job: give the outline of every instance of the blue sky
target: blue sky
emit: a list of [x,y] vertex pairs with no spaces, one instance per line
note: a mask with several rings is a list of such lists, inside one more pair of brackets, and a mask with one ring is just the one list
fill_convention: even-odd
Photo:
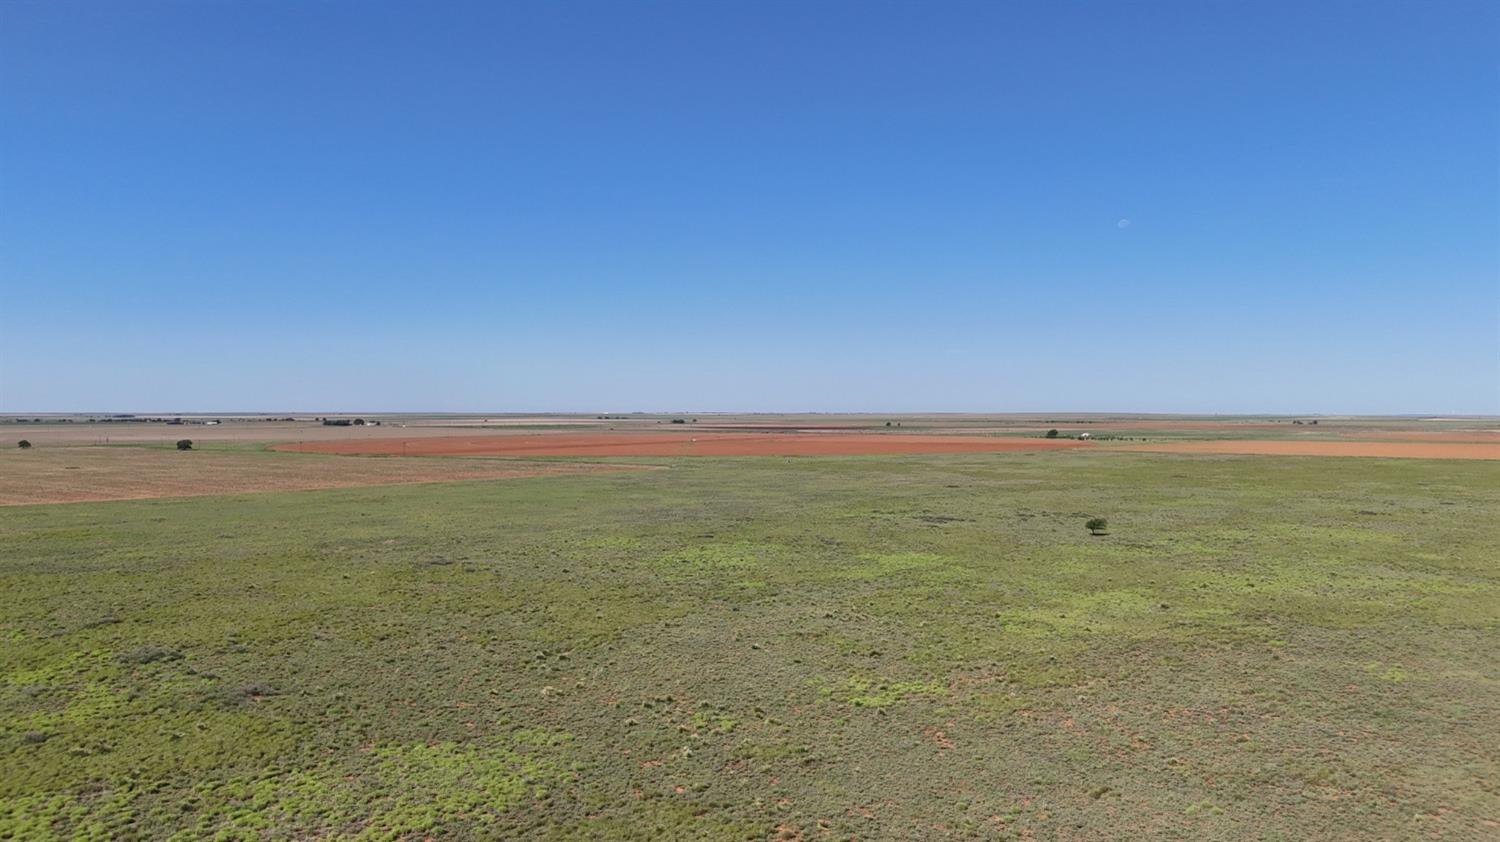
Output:
[[0,6],[0,411],[452,410],[1081,411],[1500,413],[1500,7],[1493,3],[725,2],[376,3],[7,2]]

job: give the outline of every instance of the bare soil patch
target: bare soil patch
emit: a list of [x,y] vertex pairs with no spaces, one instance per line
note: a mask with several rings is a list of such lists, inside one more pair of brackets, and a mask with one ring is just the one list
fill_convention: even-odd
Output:
[[1363,433],[1351,437],[1361,439],[1369,439],[1439,443],[1464,443],[1500,445],[1500,431],[1473,430],[1467,431],[1432,432],[1416,431],[1399,431],[1375,433]]
[[1108,445],[1109,449],[1170,453],[1364,457],[1433,459],[1500,460],[1500,444],[1457,441],[1359,441],[1337,440],[1216,440],[1212,441],[1188,441],[1140,444]]
[[31,450],[0,451],[0,506],[325,489],[375,485],[502,479],[629,469],[637,466],[450,459],[340,459],[255,452],[179,451],[136,447],[39,447]]
[[838,456],[1038,451],[1090,447],[1085,441],[932,435],[785,433],[718,434],[705,432],[696,435],[671,433],[510,435],[375,439],[310,442],[275,446],[277,450],[355,455],[577,456],[588,457],[629,456]]

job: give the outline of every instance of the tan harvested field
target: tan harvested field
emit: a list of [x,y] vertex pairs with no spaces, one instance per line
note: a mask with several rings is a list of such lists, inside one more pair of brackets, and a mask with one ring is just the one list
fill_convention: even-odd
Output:
[[1500,445],[1500,431],[1488,430],[1474,430],[1465,432],[1407,431],[1397,431],[1355,434],[1351,437],[1360,439],[1402,441],[1414,441],[1434,443],[1463,443]]
[[1428,459],[1500,460],[1500,443],[1477,443],[1461,441],[1388,441],[1311,440],[1216,440],[1212,441],[1186,441],[1140,444],[1105,444],[1109,449],[1151,452],[1193,454],[1304,456],[1361,457]]
[[233,494],[250,492],[293,491],[379,485],[503,479],[630,469],[638,466],[573,463],[530,463],[506,460],[455,459],[363,459],[241,451],[179,451],[127,446],[123,447],[61,447],[0,451],[0,505],[18,505]]
[[754,433],[744,434],[703,432],[697,433],[650,433],[499,435],[432,438],[395,438],[313,442],[279,445],[274,450],[351,455],[467,456],[577,456],[584,457],[637,456],[665,457],[686,456],[854,456],[896,454],[989,453],[1060,450],[1091,447],[1090,443],[1061,439],[980,437],[949,435],[911,435],[856,433]]

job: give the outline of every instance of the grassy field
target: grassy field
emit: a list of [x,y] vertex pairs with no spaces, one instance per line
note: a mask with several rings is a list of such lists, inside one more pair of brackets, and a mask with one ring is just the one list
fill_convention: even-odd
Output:
[[[1482,839],[1500,835],[1500,464],[1456,461],[1183,456],[1102,452],[825,459],[680,460],[661,470],[429,485],[0,509],[0,839],[398,838],[883,838]],[[1109,534],[1092,538],[1082,524],[1091,514],[1109,517]]]

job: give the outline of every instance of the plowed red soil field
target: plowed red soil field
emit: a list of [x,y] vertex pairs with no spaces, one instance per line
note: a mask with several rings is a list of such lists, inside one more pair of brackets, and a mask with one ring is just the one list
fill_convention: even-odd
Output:
[[274,447],[278,450],[355,455],[570,456],[597,457],[620,456],[799,456],[1001,452],[1058,450],[1092,446],[1085,441],[932,435],[806,433],[697,434],[647,434],[565,434],[363,439],[359,440],[306,442]]

